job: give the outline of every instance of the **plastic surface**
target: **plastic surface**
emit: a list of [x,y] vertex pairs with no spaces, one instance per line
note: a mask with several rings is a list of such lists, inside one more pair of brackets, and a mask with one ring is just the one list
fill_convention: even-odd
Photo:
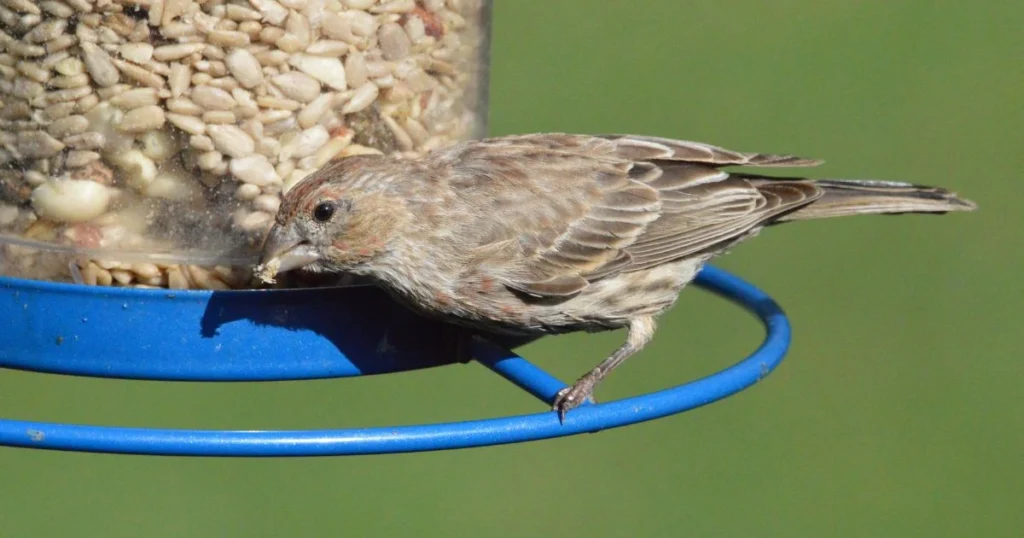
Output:
[[[429,451],[520,442],[592,432],[660,418],[711,403],[747,388],[765,377],[783,360],[790,341],[790,326],[782,310],[770,297],[750,284],[717,268],[707,267],[698,277],[697,284],[743,306],[760,318],[768,332],[760,347],[746,359],[720,372],[689,383],[653,393],[584,407],[571,411],[562,424],[552,410],[533,414],[455,423],[355,429],[289,431],[242,431],[174,430],[104,427],[0,419],[0,445],[76,451],[195,456],[322,456]],[[375,373],[397,368],[394,362],[373,370],[346,355],[330,352],[337,338],[364,340],[367,333],[376,331],[365,313],[347,312],[331,320],[336,324],[358,320],[358,325],[342,326],[337,337],[299,330],[288,336],[271,326],[263,327],[237,310],[248,301],[263,301],[276,296],[269,304],[287,305],[291,321],[312,319],[327,306],[302,302],[305,293],[375,293],[371,290],[321,290],[306,292],[188,293],[169,299],[164,292],[120,290],[86,290],[82,288],[31,283],[48,294],[49,303],[26,307],[58,309],[53,294],[66,293],[68,303],[98,300],[128,312],[162,305],[167,316],[179,309],[173,319],[166,320],[171,327],[220,327],[218,338],[235,339],[268,331],[264,341],[273,349],[257,349],[256,342],[246,342],[253,354],[245,365],[238,350],[220,349],[211,354],[210,343],[198,338],[190,342],[204,346],[197,350],[184,345],[152,351],[160,367],[147,368],[148,357],[137,358],[133,372],[150,371],[161,373],[195,372],[196,363],[207,366],[203,371],[228,372],[219,378],[226,379],[249,368],[256,372],[290,375],[299,370],[306,377]],[[474,354],[481,363],[548,403],[564,384],[519,356],[480,339],[474,343]],[[24,294],[24,282],[6,281],[4,305]],[[72,352],[44,363],[54,369],[72,367]],[[112,348],[124,350],[124,344],[108,341],[111,362],[125,368],[131,361],[117,357]],[[402,338],[439,332],[424,321]],[[15,336],[6,333],[0,353],[7,365]],[[205,325],[196,317],[197,312],[217,312],[216,323]],[[304,348],[320,354],[312,358],[292,354]],[[103,342],[88,342],[85,349],[98,353]],[[122,308],[116,302],[120,296],[131,296],[131,302]],[[87,370],[92,374],[102,374],[95,359]],[[228,295],[227,302],[217,306],[217,295]],[[229,364],[223,368],[211,368],[222,359]],[[13,334],[31,328],[25,322]],[[75,313],[65,312],[65,319],[74,320]],[[4,313],[9,316],[16,308],[6,307]]]
[[76,375],[161,380],[224,381],[288,380],[363,375],[404,370],[451,362],[439,356],[444,336],[437,323],[426,321],[392,302],[383,292],[370,287],[226,292],[153,290],[80,286],[0,277],[0,313],[8,328],[0,333],[0,366],[28,370]]
[[364,0],[350,6],[340,2],[294,2],[288,9],[275,2],[252,2],[249,10],[228,14],[222,1],[183,2],[165,10],[162,2],[133,2],[125,9],[106,0],[77,0],[75,6],[41,10],[25,0],[1,13],[0,28],[5,58],[0,73],[0,275],[109,286],[112,282],[163,288],[246,289],[251,262],[233,263],[253,255],[271,226],[284,192],[331,160],[371,152],[393,155],[420,155],[458,141],[482,137],[486,132],[491,0],[419,3]]

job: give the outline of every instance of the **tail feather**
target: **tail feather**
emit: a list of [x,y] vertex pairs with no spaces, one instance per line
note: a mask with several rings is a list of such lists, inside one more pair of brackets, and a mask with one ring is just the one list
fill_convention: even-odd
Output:
[[822,189],[822,195],[812,202],[776,220],[776,222],[817,219],[867,214],[890,214],[923,213],[941,214],[953,211],[971,211],[977,207],[974,202],[961,198],[953,192],[941,188],[903,183],[866,180],[820,180],[813,183]]

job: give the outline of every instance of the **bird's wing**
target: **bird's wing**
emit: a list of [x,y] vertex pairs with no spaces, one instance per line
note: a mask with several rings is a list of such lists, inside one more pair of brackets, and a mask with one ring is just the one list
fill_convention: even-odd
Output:
[[821,195],[812,182],[765,182],[730,176],[718,167],[732,165],[763,166],[811,166],[818,162],[790,156],[740,153],[702,144],[645,137],[553,135],[528,135],[471,143],[449,153],[452,187],[459,194],[467,211],[479,212],[459,236],[477,248],[472,264],[487,264],[487,270],[511,289],[536,297],[570,297],[582,291],[592,281],[623,272],[641,270],[694,254],[741,236],[772,217],[804,205]]

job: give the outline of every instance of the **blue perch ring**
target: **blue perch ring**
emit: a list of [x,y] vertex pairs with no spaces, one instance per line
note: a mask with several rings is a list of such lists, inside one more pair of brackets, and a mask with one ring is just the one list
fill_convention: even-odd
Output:
[[[110,288],[0,278],[0,314],[8,320],[8,328],[0,333],[0,367],[71,375],[134,379],[206,381],[273,381],[372,375],[437,366],[454,362],[446,347],[442,326],[408,312],[374,288],[213,292]],[[759,317],[768,333],[759,348],[746,359],[717,373],[683,385],[643,395],[581,407],[569,413],[562,424],[554,411],[462,422],[353,429],[274,431],[239,431],[126,428],[0,419],[0,445],[53,450],[183,456],[320,456],[417,452],[515,443],[598,431],[665,417],[720,400],[757,383],[782,362],[792,335],[786,315],[768,295],[735,276],[709,265],[697,276],[696,284],[744,307]],[[473,340],[473,356],[491,370],[548,403],[565,384],[494,341]]]

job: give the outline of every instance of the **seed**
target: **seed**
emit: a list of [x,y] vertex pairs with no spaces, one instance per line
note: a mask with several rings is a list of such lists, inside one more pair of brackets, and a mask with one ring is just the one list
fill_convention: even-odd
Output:
[[180,97],[186,91],[190,84],[191,72],[190,67],[181,63],[173,63],[170,67],[170,73],[168,76],[168,83],[172,97]]
[[77,168],[82,167],[92,162],[98,161],[100,157],[99,153],[92,151],[73,150],[68,152],[65,159],[65,166],[68,168]]
[[345,157],[361,155],[382,155],[383,153],[378,149],[356,144],[350,144],[337,155],[339,157]]
[[250,38],[248,34],[236,31],[216,30],[207,34],[207,42],[226,47],[240,47],[250,44]]
[[320,94],[320,83],[309,76],[300,72],[294,71],[278,75],[272,78],[272,82],[281,92],[285,96],[300,102],[310,102],[317,98]]
[[165,115],[168,122],[185,132],[196,135],[204,134],[206,127],[205,123],[201,119],[194,116],[176,113],[167,112]]
[[273,0],[249,0],[250,4],[262,14],[264,20],[274,25],[279,25],[284,22],[289,13],[287,9],[282,6],[277,2]]
[[44,47],[41,46],[28,44],[20,41],[11,41],[6,44],[7,51],[13,55],[23,57],[36,57],[45,55],[47,51]]
[[[44,109],[44,118],[48,121],[54,121],[68,116],[75,112],[76,102],[62,102],[49,105]],[[25,107],[23,113],[26,117],[31,114],[31,110],[27,103],[21,102],[13,102],[6,105],[6,107],[0,112],[0,116],[6,117],[7,113],[14,113],[19,106]]]
[[314,167],[318,168],[322,167],[332,160],[351,143],[352,135],[345,137],[333,137],[314,154]]
[[197,184],[191,181],[189,177],[183,172],[179,170],[173,171],[163,171],[157,174],[153,181],[148,184],[143,191],[145,195],[154,198],[160,198],[172,200],[187,200],[195,198],[200,195]]
[[255,144],[251,137],[239,128],[233,125],[211,125],[206,129],[213,140],[216,148],[221,152],[233,158],[239,158],[251,155],[255,150]]
[[312,32],[309,20],[303,15],[297,11],[292,11],[287,19],[285,27],[286,35],[292,35],[296,40],[301,50],[309,46],[312,41]]
[[279,178],[274,168],[265,156],[259,154],[255,154],[247,157],[232,159],[229,165],[229,170],[233,176],[243,182],[262,187],[279,182]]
[[32,207],[39,215],[52,221],[74,223],[87,221],[100,215],[105,211],[110,200],[110,193],[106,186],[94,182],[85,180],[53,179],[35,188],[32,192],[31,199]]
[[192,3],[191,0],[163,0],[163,7],[161,21],[160,21],[162,25],[166,25],[172,22],[176,18],[185,13],[190,4]]
[[66,4],[63,3],[56,0],[47,0],[39,4],[42,10],[58,18],[63,19],[69,18],[74,14],[74,10]]
[[[257,144],[257,152],[269,158],[271,157],[276,159],[280,152],[280,143],[276,138],[264,137],[259,140]],[[278,175],[282,175],[279,170]],[[276,166],[275,169],[279,169]]]
[[241,200],[249,201],[254,199],[261,194],[261,190],[259,186],[251,183],[243,183],[235,190],[235,197]]
[[113,62],[119,71],[129,78],[141,84],[155,88],[162,88],[164,85],[164,79],[158,75],[146,69],[131,63],[114,58]]
[[211,79],[208,84],[213,87],[221,89],[229,92],[239,88],[239,84],[234,78],[228,76]]
[[48,54],[53,54],[60,51],[66,50],[77,43],[75,36],[68,34],[64,34],[45,43],[45,49]]
[[193,66],[196,70],[204,73],[208,73],[211,77],[222,77],[227,75],[228,71],[224,63],[217,60],[201,60],[194,63]]
[[386,23],[380,27],[378,34],[378,38],[384,58],[388,60],[399,60],[409,55],[412,44],[408,35],[401,26],[395,23]]
[[217,151],[208,151],[199,155],[197,159],[197,164],[201,170],[210,171],[216,169],[223,161],[223,155]]
[[412,150],[414,145],[410,136],[405,131],[391,116],[383,115],[382,118],[384,123],[392,133],[394,136],[395,141],[401,150],[406,151]]
[[149,263],[137,263],[131,265],[131,270],[142,278],[156,278],[161,276],[161,271],[155,264]]
[[99,132],[91,131],[70,136],[64,139],[64,142],[68,147],[79,150],[94,149],[99,149],[103,147],[105,143],[105,136]]
[[180,266],[175,265],[168,268],[167,273],[168,287],[171,289],[186,289],[190,288],[190,284],[188,280],[185,276]]
[[112,28],[104,26],[97,29],[97,35],[99,42],[107,45],[120,43],[124,40]]
[[282,194],[286,194],[290,189],[307,176],[312,173],[312,170],[297,170],[292,171],[284,181],[282,187]]
[[350,19],[347,15],[351,12],[345,12],[339,13],[327,10],[323,12],[321,16],[321,31],[329,38],[343,41],[355,45],[360,44],[363,40],[352,32]]
[[301,51],[304,47],[300,39],[292,34],[286,33],[274,43],[277,48],[286,53],[291,54]]
[[342,114],[352,114],[364,110],[374,102],[379,94],[379,90],[376,84],[372,82],[367,82],[356,89],[349,101],[342,107]]
[[221,110],[206,111],[202,116],[202,121],[208,124],[237,124],[237,118],[233,112]]
[[82,50],[85,66],[90,75],[97,85],[103,87],[111,86],[119,81],[120,76],[118,70],[113,63],[109,55],[101,48],[92,43],[81,43],[80,46]]
[[194,135],[189,138],[189,145],[194,148],[201,151],[211,151],[216,150],[212,139],[204,135]]
[[67,19],[58,18],[42,22],[33,28],[22,37],[23,40],[30,43],[43,43],[59,36],[63,34],[67,26]]
[[407,13],[413,11],[416,7],[414,0],[389,0],[391,1],[383,2],[369,10],[373,13]]
[[180,43],[182,44],[167,45],[156,47],[153,52],[153,58],[160,61],[169,61],[178,60],[202,51],[205,47],[205,43]]
[[50,79],[51,75],[50,71],[42,67],[37,63],[25,62],[18,62],[16,67],[17,71],[30,79],[40,82],[45,82]]
[[235,213],[233,220],[237,227],[245,231],[250,231],[261,230],[269,225],[273,219],[273,215],[260,211],[249,212],[244,210],[241,210]]
[[48,133],[57,138],[63,138],[69,135],[78,134],[84,132],[89,126],[89,122],[83,115],[71,115],[52,122],[47,128]]
[[365,11],[355,10],[351,10],[344,13],[347,17],[349,27],[355,36],[364,37],[368,37],[372,35],[377,31],[378,25],[376,18]]
[[228,4],[226,7],[226,14],[227,18],[237,21],[259,21],[262,17],[260,13],[258,12],[236,4]]
[[312,55],[321,56],[337,57],[345,55],[349,48],[348,44],[342,41],[332,40],[322,40],[314,43],[306,48],[305,52]]
[[[38,62],[38,65],[46,69],[51,70],[59,63],[71,57],[67,51],[60,51],[50,54]],[[14,64],[14,58],[9,55],[3,54],[8,60],[3,63]]]
[[421,43],[427,36],[427,32],[426,25],[423,19],[417,16],[411,16],[413,17],[408,17],[404,25],[404,29],[412,42],[415,43]]
[[299,133],[286,142],[282,142],[281,158],[302,158],[312,155],[324,145],[328,140],[330,136],[326,129],[322,126],[316,125]]
[[127,84],[116,84],[108,87],[98,89],[97,93],[100,98],[105,100],[109,100],[133,88]]
[[89,94],[80,98],[76,102],[76,112],[84,114],[93,109],[99,102],[98,96],[94,94]]
[[52,157],[64,149],[65,145],[49,134],[43,131],[19,131],[17,135],[16,147],[20,155],[27,158],[43,158]]
[[277,42],[285,33],[283,29],[275,26],[267,26],[269,27],[264,27],[259,30],[259,39],[262,43],[273,44]]
[[161,127],[165,122],[165,114],[163,108],[155,105],[150,105],[133,109],[127,112],[117,125],[118,129],[125,132],[138,133],[155,129]]
[[246,88],[252,88],[263,84],[263,77],[262,68],[258,60],[251,53],[244,49],[235,49],[225,57],[225,63],[228,69],[231,73],[242,86]]
[[367,76],[371,78],[379,78],[385,76],[390,75],[392,71],[392,66],[391,62],[379,61],[366,62]]
[[231,110],[236,104],[230,93],[215,87],[204,85],[193,88],[191,95],[192,101],[198,105],[207,109],[218,110]]
[[186,266],[189,275],[198,288],[212,290],[226,290],[230,288],[222,281],[217,278],[209,271],[201,267],[193,265]]
[[144,106],[156,105],[159,101],[156,89],[150,88],[136,88],[124,92],[109,99],[109,103],[124,109],[132,109]]
[[338,58],[321,57],[305,54],[295,54],[289,58],[288,63],[292,66],[336,90],[343,91],[347,88],[344,66]]
[[255,56],[262,66],[266,67],[279,66],[286,64],[290,55],[280,50],[267,50],[255,54]]
[[405,130],[416,145],[421,145],[429,138],[430,134],[420,122],[412,118],[406,118],[404,125]]
[[196,25],[179,22],[171,22],[159,26],[160,32],[162,36],[168,39],[184,39],[193,36],[198,32],[195,26]]
[[82,87],[88,85],[89,81],[88,75],[82,74],[67,76],[59,76],[55,77],[48,82],[48,85],[52,87],[65,89]]
[[148,43],[130,43],[119,46],[118,53],[122,58],[130,61],[141,64],[151,60],[154,52],[154,47]]
[[333,99],[333,93],[324,93],[319,96],[303,109],[297,116],[299,126],[303,128],[308,128],[316,124],[330,109]]
[[[45,98],[46,102],[50,104],[67,101],[71,101],[82,98],[92,93],[92,88],[87,86],[85,87],[72,88],[52,91],[46,93]],[[14,88],[17,89],[17,80]]]
[[54,66],[54,70],[61,75],[72,76],[83,74],[86,72],[84,63],[78,58],[71,57],[60,61]]
[[209,73],[201,72],[197,72],[192,75],[190,79],[192,84],[196,86],[207,85],[212,81],[213,77]]
[[198,116],[202,114],[203,109],[187,98],[181,97],[177,98],[168,99],[165,103],[169,111],[180,114],[184,114]]
[[11,94],[16,97],[24,99],[30,99],[42,95],[45,90],[43,85],[25,77],[19,77],[15,79]]
[[368,72],[366,63],[363,54],[357,51],[353,51],[346,56],[345,63],[345,68],[347,84],[350,87],[357,88],[363,85],[368,79]]
[[278,196],[269,194],[264,194],[253,199],[253,207],[258,210],[265,212],[272,215],[277,213],[279,209],[281,201]]

